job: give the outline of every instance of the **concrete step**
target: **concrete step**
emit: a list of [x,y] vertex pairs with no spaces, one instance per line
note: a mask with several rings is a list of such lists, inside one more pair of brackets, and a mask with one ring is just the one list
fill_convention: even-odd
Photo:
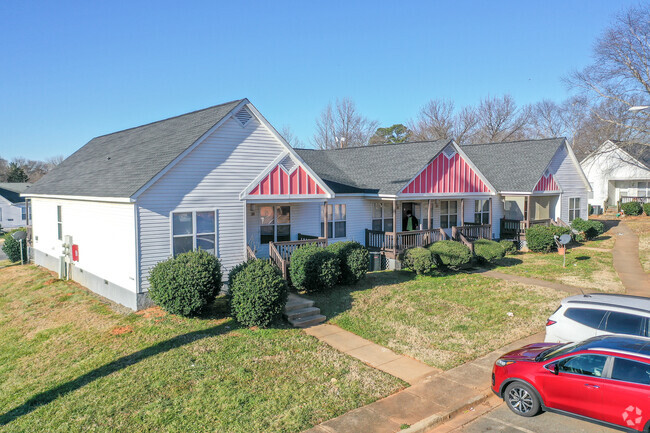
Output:
[[307,308],[292,310],[288,312],[285,312],[287,319],[292,320],[300,319],[312,316],[319,315],[320,313],[320,309],[312,306]]
[[319,315],[310,316],[305,318],[293,320],[288,321],[295,327],[303,328],[319,324],[326,320],[325,316],[319,314]]
[[284,309],[285,315],[292,311],[300,310],[308,308],[314,306],[314,301],[306,299],[289,299]]

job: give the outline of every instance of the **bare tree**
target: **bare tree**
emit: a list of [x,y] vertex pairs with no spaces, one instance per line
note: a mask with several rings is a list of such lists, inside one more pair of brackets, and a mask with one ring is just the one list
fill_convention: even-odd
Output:
[[62,163],[65,159],[66,158],[62,155],[55,155],[55,156],[45,159],[45,164],[51,169],[57,166]]
[[493,142],[514,141],[529,138],[531,134],[528,130],[529,122],[531,114],[531,109],[528,105],[522,108],[518,108],[513,98],[509,95],[505,95],[501,97],[487,97],[481,100],[477,108],[477,113],[478,121],[477,130],[473,138],[473,142]]
[[304,147],[303,143],[295,134],[290,126],[284,125],[279,132],[282,137],[288,142],[291,147],[297,148]]
[[439,99],[435,99],[430,101],[421,108],[417,118],[409,123],[410,128],[413,132],[413,139],[421,141],[448,139],[455,139],[458,143],[462,144],[469,141],[475,132],[478,124],[478,118],[475,108],[470,106],[464,107],[458,112],[455,109],[455,105],[452,101]]
[[370,120],[362,115],[357,111],[356,105],[350,98],[345,98],[337,100],[334,106],[330,102],[325,108],[316,122],[316,132],[313,138],[313,144],[320,149],[330,149],[340,147],[353,147],[364,146],[368,144],[370,138],[375,132],[378,126],[378,122]]

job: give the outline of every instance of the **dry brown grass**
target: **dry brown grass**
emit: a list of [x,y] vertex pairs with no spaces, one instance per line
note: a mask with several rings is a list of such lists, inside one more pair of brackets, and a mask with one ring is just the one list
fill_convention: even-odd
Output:
[[625,223],[639,238],[639,255],[642,266],[646,272],[650,272],[650,217],[646,216],[638,216],[636,217],[628,217],[625,219]]

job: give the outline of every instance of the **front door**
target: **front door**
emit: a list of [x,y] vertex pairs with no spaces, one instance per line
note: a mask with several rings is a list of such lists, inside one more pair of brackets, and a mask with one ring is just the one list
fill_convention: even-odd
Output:
[[457,200],[440,200],[440,219],[439,223],[441,228],[443,228],[447,235],[451,237],[452,232],[451,228],[459,225],[459,206]]
[[402,205],[402,231],[408,231],[408,217],[409,213],[416,218],[412,222],[411,230],[420,230],[420,228],[422,223],[421,218],[421,214],[420,210],[421,208],[419,203],[409,202],[403,202]]

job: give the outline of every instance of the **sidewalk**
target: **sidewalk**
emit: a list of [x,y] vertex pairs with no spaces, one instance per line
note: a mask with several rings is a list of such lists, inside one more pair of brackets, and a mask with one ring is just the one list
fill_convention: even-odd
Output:
[[613,251],[613,261],[614,267],[622,282],[626,289],[626,293],[630,295],[645,296],[650,296],[650,276],[645,272],[640,263],[639,259],[638,236],[626,225],[624,221],[620,221],[619,225],[614,230],[616,238]]
[[[404,390],[369,405],[351,411],[314,427],[303,433],[350,433],[354,432],[393,433],[397,432],[420,433],[482,402],[492,394],[490,389],[492,365],[502,354],[530,343],[543,341],[544,333],[539,333],[514,342],[473,361],[450,370],[426,377],[418,383]],[[406,426],[410,428],[401,429]]]

